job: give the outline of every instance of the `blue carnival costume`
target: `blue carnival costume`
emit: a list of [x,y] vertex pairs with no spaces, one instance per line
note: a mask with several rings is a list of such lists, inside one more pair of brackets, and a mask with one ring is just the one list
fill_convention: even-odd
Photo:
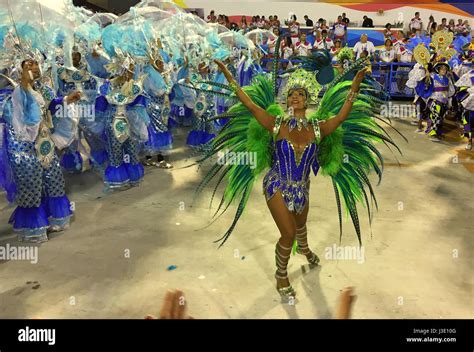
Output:
[[[42,74],[42,70],[49,70],[46,59],[54,47],[59,31],[44,31],[48,34],[42,37],[39,30],[32,26],[38,15],[38,10],[31,10],[32,21],[27,23],[14,23],[14,17],[24,11],[21,4],[15,4],[13,8],[9,6],[11,24],[0,27],[0,41],[2,45],[0,52],[0,71],[5,72],[13,89],[5,103],[0,121],[0,186],[6,190],[8,200],[18,205],[9,219],[19,241],[43,242],[48,240],[47,231],[62,231],[68,227],[72,213],[71,204],[65,193],[65,183],[56,149],[65,147],[64,142],[70,138],[62,126],[72,124],[70,114],[61,110],[65,98],[57,97],[48,77]],[[38,66],[39,72],[35,76],[32,70],[24,71],[29,65]],[[72,37],[61,33],[64,42],[73,43]],[[21,85],[17,84],[24,78]]]
[[172,148],[173,138],[168,128],[168,121],[170,110],[168,95],[170,87],[161,73],[151,65],[147,65],[144,70],[147,75],[144,82],[144,89],[148,97],[147,106],[147,112],[151,122],[148,126],[148,141],[145,143],[144,150],[147,155],[151,156]]
[[474,69],[463,74],[460,78],[455,84],[459,89],[457,94],[459,102],[463,109],[462,118],[463,125],[464,129],[464,134],[469,140],[465,150],[472,150],[472,141],[474,126]]
[[89,157],[95,165],[105,165],[107,158],[103,136],[104,124],[95,120],[95,101],[97,97],[98,85],[96,78],[89,73],[85,65],[75,70],[68,69],[63,66],[57,69],[59,85],[58,90],[58,95],[65,96],[77,90],[82,93],[81,100],[75,103],[70,107],[75,115],[73,119],[75,126],[64,126],[74,129],[71,133],[71,139],[63,141],[67,147],[61,159],[61,163],[65,170],[69,172],[81,172],[86,170]]
[[105,170],[104,179],[105,184],[111,188],[120,188],[125,186],[138,184],[142,179],[144,175],[143,165],[139,162],[139,152],[140,144],[148,141],[148,132],[147,127],[150,122],[146,109],[146,100],[143,94],[143,80],[132,80],[122,83],[117,79],[107,80],[100,88],[100,94],[95,107],[97,119],[105,124],[106,146],[109,159],[109,164]]
[[[428,126],[426,131],[434,142],[439,141],[443,133],[442,129],[443,121],[448,110],[448,104],[455,91],[453,81],[445,74],[440,74],[441,67],[445,67],[447,72],[450,70],[449,59],[456,54],[456,50],[449,47],[453,40],[453,34],[445,31],[437,31],[432,38],[432,44],[435,53],[431,55],[427,48],[421,43],[417,45],[414,50],[414,56],[419,65],[419,71],[423,67],[423,72],[429,72],[425,78],[421,79],[421,73],[417,75],[417,82],[415,87],[416,95],[422,98],[426,101],[426,108],[429,113]],[[433,72],[429,71],[431,66]]]
[[185,81],[189,74],[189,69],[186,67],[181,67],[176,75],[176,82],[173,86],[169,96],[171,103],[170,117],[178,124],[184,126],[191,126],[194,116],[194,106],[196,99],[196,92],[185,86]]
[[6,103],[3,113],[3,121],[6,126],[6,145],[9,165],[3,167],[11,167],[15,189],[14,199],[17,207],[9,220],[21,241],[42,242],[48,239],[46,233],[49,228],[58,231],[67,228],[72,213],[69,200],[65,194],[65,184],[61,168],[54,144],[54,127],[51,120],[47,118],[48,113],[55,113],[57,104],[62,104],[62,98],[54,98],[54,92],[48,87],[42,87],[42,95],[31,89],[26,90],[18,85],[13,92],[10,100]]
[[[210,86],[205,83],[201,83],[198,87],[199,89],[197,98],[194,107],[194,117],[192,125],[192,129],[189,133],[186,142],[188,146],[198,149],[205,148],[208,143],[213,139],[220,128],[220,125],[216,120],[209,120],[216,115],[215,95],[212,91]],[[191,80],[191,84],[196,85],[198,82],[203,81],[207,82],[212,81],[211,76],[206,74],[202,75],[198,73],[192,73],[190,78]]]

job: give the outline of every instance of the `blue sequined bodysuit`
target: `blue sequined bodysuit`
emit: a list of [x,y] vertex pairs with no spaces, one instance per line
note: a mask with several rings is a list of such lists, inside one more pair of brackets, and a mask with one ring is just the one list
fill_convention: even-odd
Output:
[[[318,124],[314,122],[313,126],[315,131],[316,140],[308,144],[301,153],[297,152],[290,141],[286,138],[277,140],[274,144],[272,167],[266,175],[263,181],[263,189],[267,201],[271,199],[279,190],[287,207],[290,212],[302,213],[306,205],[308,198],[310,181],[309,179],[311,168],[316,176],[319,169],[319,164],[317,158],[319,148],[318,144],[320,133]],[[277,135],[278,129],[275,133]]]

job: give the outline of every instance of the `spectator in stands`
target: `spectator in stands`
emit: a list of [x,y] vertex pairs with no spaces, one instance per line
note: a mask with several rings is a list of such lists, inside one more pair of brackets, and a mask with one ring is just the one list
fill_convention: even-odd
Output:
[[211,10],[210,15],[207,16],[207,22],[210,23],[216,23],[217,21],[217,19],[215,15],[215,11],[213,10]]
[[257,20],[256,16],[252,16],[252,20],[249,26],[249,30],[252,30],[256,28],[256,24]]
[[274,15],[274,26],[275,26],[279,28],[281,27],[280,22],[277,15]]
[[342,22],[348,26],[350,22],[349,18],[346,17],[346,13],[342,13]]
[[230,29],[234,31],[239,31],[240,29],[239,25],[237,23],[233,22],[231,22],[230,25]]
[[321,39],[321,33],[318,29],[315,33],[314,31],[314,43],[315,43],[319,40]]
[[[426,34],[429,36],[436,31],[436,23],[433,16],[431,15],[430,15],[428,24],[426,30]],[[433,26],[435,28],[434,31],[432,30]]]
[[315,29],[313,30],[317,30],[320,27],[324,20],[323,18],[319,18],[318,20],[313,27]]
[[224,26],[225,24],[224,15],[219,14],[217,19],[217,23]]
[[313,25],[314,25],[312,20],[307,16],[309,15],[305,15],[304,17],[305,21],[305,25],[308,27],[313,27]]
[[454,33],[455,31],[455,21],[454,19],[450,19],[449,21],[448,28],[449,31]]
[[321,30],[321,37],[317,39],[314,43],[313,48],[317,50],[331,50],[331,49],[334,45],[333,41],[328,37],[328,33],[326,29]]
[[367,56],[371,56],[374,54],[375,50],[374,44],[370,41],[368,41],[368,37],[365,33],[361,35],[360,40],[360,41],[356,43],[353,49],[353,50],[355,54],[355,59],[360,59],[361,55],[365,50],[367,52]]
[[433,22],[433,23],[428,34],[429,37],[430,35],[430,37],[436,32],[438,27],[437,22]]
[[384,34],[385,39],[392,39],[393,35],[393,32],[391,30],[391,25],[392,24],[388,23],[385,25]]
[[231,29],[231,24],[228,16],[224,15],[224,24],[226,28]]
[[306,33],[302,32],[300,35],[300,40],[295,44],[296,54],[299,56],[310,56],[311,54],[312,47],[311,43],[308,42],[306,37]]
[[446,30],[448,25],[447,24],[447,20],[446,18],[442,18],[442,21],[440,25],[439,25],[437,30]]
[[462,34],[464,30],[463,25],[463,21],[462,19],[458,19],[458,22],[456,26],[455,27],[455,34]]
[[393,43],[391,39],[387,38],[384,43],[384,47],[380,50],[380,61],[384,63],[389,63],[393,62],[396,58],[396,52],[394,46],[393,48]]
[[[285,37],[284,43],[282,47],[282,55],[281,55],[283,59],[288,60],[295,54],[294,46],[292,42],[291,37]],[[284,69],[291,68],[291,63],[286,62],[282,64],[282,68]]]
[[273,15],[270,15],[268,20],[267,23],[268,29],[271,31],[273,31],[273,24],[274,22]]
[[240,29],[241,29],[245,32],[243,33],[247,32],[248,28],[248,26],[246,16],[242,16],[241,18],[240,25]]
[[[412,68],[412,66],[399,66],[397,69],[396,79],[398,91],[401,93],[405,91],[406,87],[406,83],[408,80],[408,73]],[[413,62],[413,53],[405,46],[408,42],[408,38],[404,38],[402,45],[398,48],[397,55],[397,60],[400,64],[404,64]]]
[[269,53],[272,57],[274,55],[275,51],[276,41],[277,43],[278,38],[280,35],[280,29],[274,26],[272,31],[274,35],[273,39],[271,36],[268,40],[267,43],[269,49]]
[[333,26],[332,29],[334,40],[340,39],[342,43],[343,47],[344,45],[347,32],[347,25],[343,22],[342,21],[342,16],[338,16],[337,21]]
[[363,20],[362,27],[367,28],[371,28],[375,27],[373,25],[373,20],[368,17],[369,16],[364,15],[363,18]]
[[396,52],[393,46],[392,40],[388,38],[385,40],[384,47],[380,50],[380,54],[379,59],[382,64],[380,67],[380,71],[381,73],[380,78],[380,82],[383,87],[385,87],[385,83],[388,79],[388,74],[390,70],[390,65],[383,65],[386,64],[391,64],[396,58]]
[[471,28],[469,24],[469,21],[467,20],[465,20],[463,24],[463,34],[464,36],[468,36],[471,32]]
[[[277,40],[280,35],[280,29],[277,27],[273,27],[272,33],[274,34],[274,37],[270,37],[267,41],[268,51],[268,58],[273,58],[275,54],[276,44]],[[270,71],[272,67],[273,63],[274,62],[270,60],[267,64],[267,70]],[[283,41],[280,45],[280,49],[282,47]],[[280,54],[281,56],[281,52],[280,50]]]
[[318,29],[319,32],[322,32],[322,30],[326,30],[329,31],[329,26],[327,25],[327,21],[324,19],[322,19],[322,21]]
[[316,23],[314,23],[312,30],[313,36],[316,37],[316,33],[318,30],[323,20],[321,17]]
[[414,30],[421,33],[422,29],[423,29],[422,25],[422,21],[420,17],[420,13],[419,12],[415,12],[415,17],[411,19],[409,26],[409,29],[413,31]]
[[342,47],[342,43],[341,40],[337,39],[334,41],[334,45],[330,50],[330,56],[331,54],[333,64],[337,62],[337,56]]
[[289,24],[288,22],[288,26],[291,38],[293,45],[296,45],[300,40],[299,41],[300,29],[300,25],[297,21],[297,19],[296,15],[292,15]]
[[396,35],[396,39],[397,38],[393,44],[394,48],[396,50],[397,54],[400,49],[400,47],[404,45],[404,41],[405,37],[402,31],[398,31]]

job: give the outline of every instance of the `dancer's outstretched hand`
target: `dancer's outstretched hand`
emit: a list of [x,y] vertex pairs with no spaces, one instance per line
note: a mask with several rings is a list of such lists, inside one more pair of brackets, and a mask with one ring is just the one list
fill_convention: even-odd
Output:
[[220,71],[223,73],[227,80],[229,82],[233,81],[233,77],[231,73],[223,62],[219,60],[214,60]]
[[[187,304],[183,292],[179,290],[172,291],[174,292],[168,291],[166,294],[160,313],[159,318],[162,319],[194,319],[186,314],[186,310]],[[148,315],[144,319],[156,319],[154,316]]]
[[358,296],[354,295],[354,288],[352,287],[347,287],[342,290],[342,291],[339,297],[339,301],[338,304],[334,318],[337,319],[349,319],[351,314],[351,307],[354,302]]
[[364,79],[367,72],[368,68],[364,68],[359,71],[358,71],[353,80],[353,82],[351,88],[354,91],[359,91],[360,87],[360,85]]

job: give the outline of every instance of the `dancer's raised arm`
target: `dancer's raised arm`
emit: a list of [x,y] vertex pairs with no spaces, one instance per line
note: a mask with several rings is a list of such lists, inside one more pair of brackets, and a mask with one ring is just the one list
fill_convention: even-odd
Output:
[[360,85],[364,78],[367,70],[367,67],[357,72],[356,76],[354,77],[351,89],[345,102],[338,114],[331,118],[320,124],[321,136],[322,138],[330,134],[339,127],[340,124],[344,122],[348,116],[352,108],[355,99],[360,89]]
[[215,60],[215,62],[229,83],[234,89],[237,97],[240,101],[255,117],[260,124],[266,129],[270,131],[273,131],[275,120],[275,116],[273,116],[263,109],[254,103],[250,98],[241,88],[235,80],[230,72],[224,64],[220,60]]

